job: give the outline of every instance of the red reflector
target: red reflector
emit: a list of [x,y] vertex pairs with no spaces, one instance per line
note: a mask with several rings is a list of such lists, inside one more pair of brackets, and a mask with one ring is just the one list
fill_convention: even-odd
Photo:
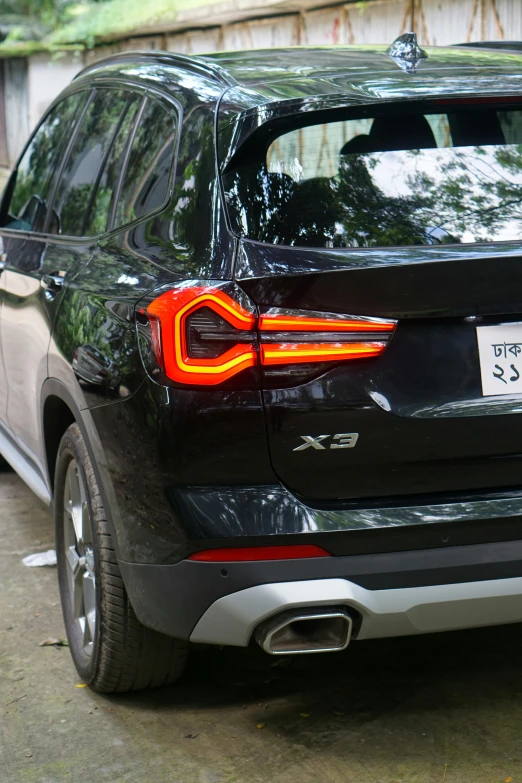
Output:
[[283,545],[277,546],[247,547],[214,549],[197,552],[189,556],[188,560],[204,562],[260,561],[265,560],[280,560],[331,556],[329,552],[316,545]]

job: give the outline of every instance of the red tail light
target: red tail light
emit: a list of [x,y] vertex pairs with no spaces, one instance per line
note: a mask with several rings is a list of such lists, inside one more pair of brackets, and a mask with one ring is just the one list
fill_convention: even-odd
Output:
[[316,545],[281,545],[277,546],[242,547],[205,550],[195,553],[188,557],[188,560],[203,562],[226,562],[293,559],[331,556],[329,552]]
[[325,331],[346,332],[389,332],[394,330],[396,322],[377,319],[340,316],[333,314],[329,315],[300,313],[272,309],[259,316],[259,330],[266,332],[270,331],[315,332]]
[[217,385],[248,368],[260,364],[266,366],[336,362],[374,357],[382,353],[396,326],[396,321],[381,319],[301,311],[270,309],[258,316],[251,302],[233,283],[191,282],[165,292],[151,302],[146,310],[150,323],[156,361],[170,379],[183,384]]
[[260,351],[262,365],[275,365],[329,361],[336,361],[366,358],[381,354],[385,348],[385,343],[373,342],[366,342],[362,343],[278,343],[262,344]]
[[[240,342],[233,331],[252,333],[256,324],[256,317],[221,289],[195,286],[169,290],[151,302],[147,308],[148,316],[157,322],[151,329],[156,357],[168,377],[181,383],[211,385],[219,384],[241,371],[257,363],[257,351],[253,342],[254,336],[246,343]],[[210,326],[210,334],[216,344],[228,343],[230,347],[219,351],[215,357],[193,349],[190,339],[190,316],[206,308],[216,315],[226,327],[221,329]]]

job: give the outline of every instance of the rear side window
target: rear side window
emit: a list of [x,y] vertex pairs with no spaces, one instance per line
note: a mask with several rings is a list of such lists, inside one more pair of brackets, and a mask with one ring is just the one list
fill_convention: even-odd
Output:
[[171,173],[175,153],[177,133],[177,121],[175,115],[153,99],[148,97],[139,119],[130,151],[115,215],[114,227],[124,225],[153,212],[164,204],[168,196]]
[[73,123],[86,99],[86,93],[76,93],[66,98],[54,107],[38,128],[21,159],[14,176],[14,186],[9,204],[5,209],[2,225],[11,229],[31,231],[41,231],[46,217],[47,204],[52,178],[66,139],[73,132]]
[[242,162],[224,173],[223,180],[230,219],[237,234],[268,243],[316,247],[367,247],[508,241],[522,238],[522,109],[446,102],[443,109],[441,105],[401,111],[387,109],[377,113],[292,129],[251,146],[248,156],[242,155]]
[[79,129],[61,175],[53,205],[53,211],[50,231],[72,236],[84,236],[84,226],[101,169],[127,105],[130,93],[126,91],[101,90],[96,92],[85,112]]
[[101,234],[110,228],[110,217],[112,212],[113,202],[124,161],[124,155],[142,99],[142,95],[132,94],[129,98],[124,112],[122,116],[108,156],[106,160],[86,215],[84,234],[90,236]]

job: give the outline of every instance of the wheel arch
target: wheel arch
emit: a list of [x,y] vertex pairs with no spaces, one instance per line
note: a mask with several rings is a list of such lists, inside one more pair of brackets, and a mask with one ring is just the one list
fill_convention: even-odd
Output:
[[113,521],[113,513],[114,503],[110,502],[111,491],[103,477],[100,465],[104,463],[102,445],[90,413],[88,409],[81,409],[69,390],[61,381],[49,377],[42,386],[41,405],[41,429],[46,465],[47,478],[50,489],[52,500],[51,506],[54,512],[54,484],[56,461],[61,440],[68,427],[74,423],[78,424],[88,452],[103,502],[116,552],[119,558],[119,550],[118,539]]
[[77,421],[75,416],[67,403],[60,397],[53,394],[49,394],[44,401],[42,413],[42,430],[47,472],[51,494],[54,499],[54,488],[56,460],[61,439],[70,425]]

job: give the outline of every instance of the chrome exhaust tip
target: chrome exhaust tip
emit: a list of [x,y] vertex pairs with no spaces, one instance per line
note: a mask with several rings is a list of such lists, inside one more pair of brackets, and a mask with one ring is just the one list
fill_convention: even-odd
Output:
[[268,619],[259,625],[255,632],[256,641],[267,654],[276,655],[325,652],[333,652],[345,649],[349,644],[352,632],[352,619],[346,610],[342,608],[312,608],[297,610],[288,610]]

